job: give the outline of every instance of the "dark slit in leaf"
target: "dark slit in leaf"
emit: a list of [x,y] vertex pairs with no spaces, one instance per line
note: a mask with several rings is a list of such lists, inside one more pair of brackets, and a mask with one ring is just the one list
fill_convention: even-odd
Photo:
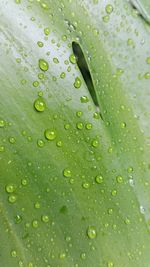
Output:
[[99,106],[95,90],[91,76],[87,63],[82,50],[79,44],[75,42],[72,43],[72,48],[75,55],[77,59],[77,64],[81,72],[88,89],[95,105],[98,107],[99,107]]

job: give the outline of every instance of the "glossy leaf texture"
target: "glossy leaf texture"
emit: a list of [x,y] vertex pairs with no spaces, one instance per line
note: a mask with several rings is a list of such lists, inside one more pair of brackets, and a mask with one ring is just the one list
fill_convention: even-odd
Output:
[[[5,267],[123,267],[150,267],[150,187],[149,183],[150,175],[150,126],[149,122],[150,108],[150,97],[149,93],[150,77],[150,27],[134,8],[129,1],[119,0],[113,1],[83,0],[46,1],[38,0],[0,0],[0,87],[1,91],[0,106],[0,234],[1,238],[0,249],[0,266]],[[78,43],[82,50],[91,75],[99,108],[94,103],[91,94],[78,66],[78,59],[73,55],[72,42]]]

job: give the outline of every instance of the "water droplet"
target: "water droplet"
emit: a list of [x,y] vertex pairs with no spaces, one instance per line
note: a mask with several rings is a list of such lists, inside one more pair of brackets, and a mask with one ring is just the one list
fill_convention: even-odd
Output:
[[46,223],[50,222],[49,221],[49,219],[48,215],[43,215],[41,218],[42,221]]
[[22,222],[22,216],[18,214],[13,218],[15,219],[15,223],[18,224]]
[[148,72],[144,74],[144,78],[146,79],[150,79],[150,72]]
[[130,46],[134,47],[135,46],[134,42],[130,37],[127,41],[127,45]]
[[87,182],[83,182],[82,185],[82,186],[84,189],[88,189],[90,186],[91,185]]
[[43,59],[40,59],[39,62],[39,68],[43,71],[47,71],[49,69],[49,65],[48,62]]
[[82,122],[78,122],[76,125],[77,129],[82,130],[83,128],[83,123]]
[[40,48],[44,46],[44,43],[40,41],[38,41],[37,44]]
[[82,260],[85,260],[86,258],[86,253],[81,253],[80,257],[81,257]]
[[119,183],[123,183],[123,177],[119,175],[119,176],[116,177],[116,181]]
[[105,15],[107,16],[103,16],[102,20],[103,18],[103,22],[107,23],[107,21],[108,23],[110,19],[109,15]]
[[93,115],[94,119],[100,119],[101,116],[99,112],[95,112]]
[[6,185],[5,189],[7,193],[13,193],[15,190],[15,186],[13,184],[10,184]]
[[117,189],[116,191],[115,189],[111,191],[111,195],[114,196],[118,195],[117,194]]
[[75,78],[74,87],[78,89],[80,88],[82,83],[80,78],[78,77]]
[[103,179],[104,180],[102,176],[103,175],[97,175],[95,178],[96,183],[100,184],[103,183]]
[[124,122],[122,122],[120,126],[122,129],[126,128],[126,123]]
[[146,62],[148,64],[150,64],[150,57],[147,57]]
[[69,177],[71,177],[71,173],[70,169],[66,168],[65,170],[64,168],[63,175],[68,178]]
[[129,225],[130,223],[129,217],[128,219],[127,217],[124,221],[126,225]]
[[111,208],[108,209],[108,214],[111,215],[113,214],[113,209]]
[[109,5],[106,5],[105,11],[106,9],[107,14],[111,14],[113,11],[113,6],[111,4],[107,4]]
[[10,143],[13,144],[17,141],[16,140],[14,137],[10,137],[9,140]]
[[81,117],[83,114],[83,112],[81,111],[77,111],[76,114],[77,117]]
[[0,152],[4,152],[5,151],[5,147],[1,145],[0,148]]
[[112,262],[108,262],[107,265],[107,267],[114,267],[114,263]]
[[2,119],[0,119],[0,128],[3,128],[5,125],[5,121]]
[[62,147],[63,144],[61,140],[57,141],[56,145],[58,146],[56,147]]
[[60,78],[63,79],[66,77],[66,73],[64,72],[63,71],[60,75]]
[[91,144],[92,144],[93,147],[97,148],[99,145],[99,141],[95,139],[94,139]]
[[16,5],[17,4],[20,4],[21,2],[21,0],[15,0]]
[[74,54],[71,54],[69,58],[70,62],[73,64],[77,63],[76,62],[76,58]]
[[54,130],[46,129],[44,133],[45,134],[45,138],[51,141],[53,141],[56,137],[56,132]]
[[64,127],[67,131],[70,127],[70,124],[65,124]]
[[129,166],[127,170],[129,172],[127,173],[132,173],[133,171],[133,167]]
[[66,255],[63,251],[61,254],[60,252],[59,258],[62,260],[66,258]]
[[85,103],[89,102],[89,100],[87,96],[83,96],[80,98],[81,102],[81,103]]
[[41,98],[37,98],[34,103],[34,105],[35,109],[39,112],[43,112],[45,110],[46,106],[46,104],[43,98],[39,97]]
[[56,64],[60,63],[59,62],[58,58],[53,58],[53,62]]
[[91,130],[93,125],[91,123],[87,123],[85,126],[85,127],[87,130]]
[[17,258],[17,252],[14,250],[11,251],[11,256],[15,258],[16,256]]
[[32,226],[35,228],[39,227],[38,226],[38,221],[37,220],[33,220],[32,222]]
[[15,195],[11,195],[8,197],[8,201],[12,204],[15,203],[17,199]]
[[38,202],[37,201],[34,205],[35,208],[38,209],[41,207],[40,203]]
[[95,239],[97,235],[96,230],[94,226],[89,226],[87,230],[87,234],[90,239]]
[[43,146],[44,148],[45,143],[42,139],[38,139],[37,142],[38,147],[42,148]]
[[141,214],[144,214],[145,213],[145,209],[141,204],[140,209]]
[[39,82],[38,81],[34,81],[33,84],[34,87],[38,87],[39,86]]
[[45,28],[44,30],[44,34],[47,35],[51,34],[50,33],[50,29],[49,28]]

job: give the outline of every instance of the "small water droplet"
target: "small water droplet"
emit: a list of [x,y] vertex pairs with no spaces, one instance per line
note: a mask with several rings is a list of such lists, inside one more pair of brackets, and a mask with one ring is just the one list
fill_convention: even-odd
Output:
[[0,119],[0,128],[3,128],[5,125],[5,121],[2,119]]
[[44,133],[45,134],[45,138],[49,140],[49,141],[53,141],[56,137],[56,132],[54,130],[46,129]]
[[145,213],[145,209],[141,204],[140,209],[141,214],[144,214]]
[[129,172],[127,173],[132,173],[133,171],[133,167],[129,166],[127,170]]
[[117,194],[117,189],[116,191],[115,189],[111,191],[111,195],[114,196],[118,195]]
[[76,58],[74,54],[71,54],[69,58],[70,62],[73,64],[77,63],[76,62]]
[[38,147],[42,148],[43,146],[44,148],[45,143],[42,139],[38,139],[37,142]]
[[129,226],[130,222],[129,218],[125,218],[125,220],[124,221],[127,226],[128,224]]
[[44,30],[44,34],[47,35],[51,34],[50,33],[50,29],[49,28],[45,28]]
[[57,144],[56,142],[57,147],[62,147],[63,143],[60,139],[58,142],[57,140]]
[[82,130],[83,128],[83,123],[82,122],[78,122],[76,125],[77,129]]
[[103,16],[102,20],[103,18],[103,22],[107,23],[108,21],[109,23],[110,17],[109,15],[105,15],[107,16]]
[[34,81],[33,84],[34,87],[38,87],[39,86],[39,82],[38,81]]
[[80,257],[81,257],[82,260],[85,260],[86,258],[86,253],[81,253]]
[[17,199],[15,195],[10,195],[8,198],[9,203],[14,204],[15,203]]
[[85,103],[89,102],[89,100],[87,96],[83,96],[80,98],[81,102],[81,103]]
[[111,208],[108,209],[108,214],[111,215],[113,214],[113,209]]
[[111,4],[107,4],[109,5],[106,5],[105,11],[106,9],[107,14],[111,14],[113,11],[113,6]]
[[38,41],[37,44],[40,48],[44,46],[44,43],[40,41]]
[[94,139],[91,144],[92,144],[93,147],[96,148],[99,146],[99,141],[96,139]]
[[114,267],[114,263],[112,261],[107,263],[107,267]]
[[119,183],[123,183],[123,177],[119,175],[119,176],[116,177],[116,181]]
[[63,170],[63,175],[68,178],[69,177],[71,177],[71,170],[67,168]]
[[5,150],[5,148],[2,144],[0,147],[0,152],[4,152]]
[[38,202],[37,201],[34,205],[35,208],[38,209],[41,207],[40,203]]
[[91,123],[87,123],[85,126],[85,127],[87,130],[91,130],[93,126]]
[[17,252],[14,250],[11,251],[11,255],[13,258],[17,257]]
[[49,69],[49,65],[48,62],[43,59],[40,59],[39,62],[39,68],[43,71],[47,71]]
[[10,143],[13,144],[17,141],[16,140],[14,137],[10,137],[9,140]]
[[35,109],[39,112],[43,112],[45,110],[46,106],[44,99],[40,97],[41,98],[37,98],[34,103],[34,105]]
[[83,182],[82,185],[82,186],[84,189],[88,189],[90,186],[91,185],[87,182]]
[[100,184],[103,183],[103,179],[104,180],[102,176],[103,175],[97,175],[95,178],[96,183]]
[[18,224],[22,222],[22,216],[18,214],[13,218],[15,219],[15,223]]
[[46,223],[50,222],[49,221],[49,219],[48,215],[42,215],[41,220]]
[[149,64],[150,64],[150,57],[147,57],[146,59],[146,63]]
[[146,72],[144,75],[145,80],[146,79],[150,79],[150,72]]
[[74,87],[78,89],[80,88],[82,83],[80,78],[78,77],[75,78]]
[[33,228],[38,228],[38,221],[37,220],[33,220],[32,223]]
[[90,239],[95,239],[97,235],[96,230],[94,226],[89,226],[87,230],[87,234]]
[[5,189],[7,193],[13,193],[15,190],[15,186],[13,184],[10,184],[6,185]]
[[123,121],[120,125],[120,126],[122,129],[126,128],[126,123],[124,122]]

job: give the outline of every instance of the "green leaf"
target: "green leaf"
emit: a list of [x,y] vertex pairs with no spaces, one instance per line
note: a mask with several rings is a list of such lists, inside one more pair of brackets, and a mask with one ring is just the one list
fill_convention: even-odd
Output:
[[146,0],[131,0],[132,3],[137,9],[140,13],[145,19],[147,22],[150,22],[150,2]]
[[[149,160],[150,150],[149,100],[150,58],[149,46],[150,40],[150,30],[149,26],[132,7],[130,3],[123,0],[111,1],[80,0],[50,1],[34,0],[24,1],[2,0],[0,4],[0,86],[1,90],[0,107],[0,232],[1,239],[0,250],[0,262],[3,267],[116,267],[148,267],[150,262],[150,236],[149,232],[150,222],[150,195],[149,182],[150,164]],[[77,43],[83,52],[92,81],[84,80],[81,72],[85,72],[84,59],[79,57],[76,62],[72,47],[73,43]],[[90,86],[93,82],[92,93]],[[75,53],[80,56],[79,51]]]

